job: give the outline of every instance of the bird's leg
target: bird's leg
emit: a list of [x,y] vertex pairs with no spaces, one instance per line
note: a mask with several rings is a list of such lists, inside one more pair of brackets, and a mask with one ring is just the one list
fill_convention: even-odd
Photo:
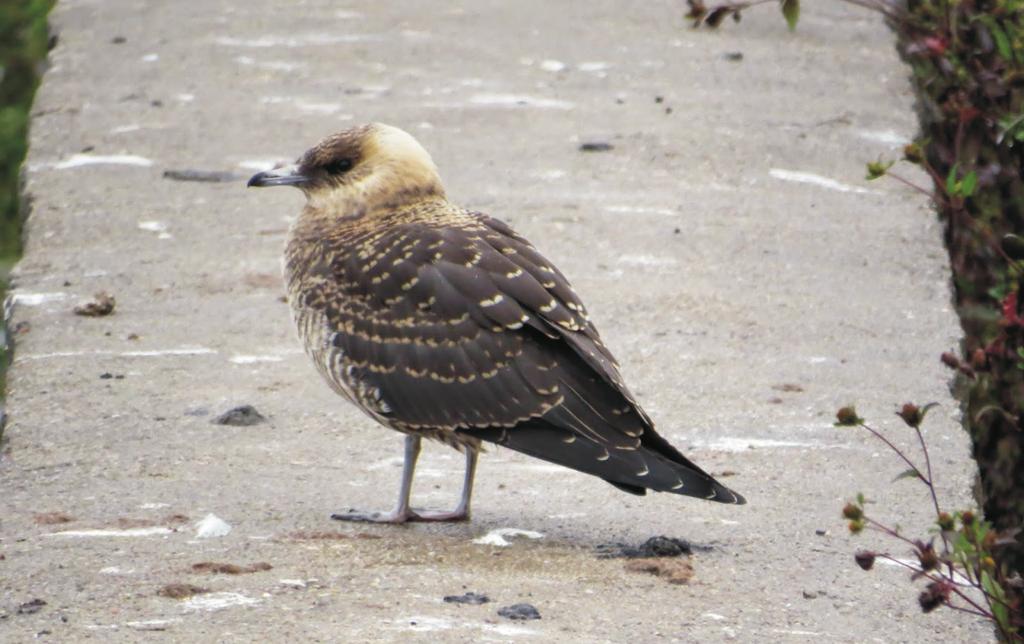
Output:
[[416,463],[421,449],[421,437],[410,434],[406,436],[402,477],[398,503],[395,509],[389,513],[364,513],[351,510],[345,513],[334,514],[330,517],[335,520],[348,521],[398,524],[419,519],[418,515],[410,509],[410,495]]
[[420,451],[420,436],[407,435],[405,445],[405,458],[398,504],[391,513],[364,513],[353,511],[331,515],[334,520],[383,523],[428,522],[456,522],[468,520],[470,512],[470,505],[477,461],[479,451],[469,446],[465,447],[466,456],[464,482],[459,504],[454,511],[429,513],[413,511],[410,507],[410,496],[415,467]]
[[418,512],[408,520],[415,521],[446,522],[456,522],[468,520],[470,515],[470,505],[478,454],[478,450],[466,445],[465,450],[466,457],[464,481],[460,500],[456,510],[449,512],[426,513]]

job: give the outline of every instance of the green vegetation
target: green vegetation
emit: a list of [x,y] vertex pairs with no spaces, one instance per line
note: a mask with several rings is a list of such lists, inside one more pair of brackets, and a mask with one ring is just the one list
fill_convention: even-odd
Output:
[[[20,169],[27,151],[30,107],[40,78],[47,53],[53,44],[48,30],[47,15],[56,0],[16,0],[0,4],[0,301],[3,300],[9,271],[20,255],[23,214],[21,199]],[[7,345],[9,340],[0,332],[0,401],[6,389],[5,374],[9,358]],[[3,433],[2,413],[0,415],[0,439]],[[5,323],[0,319],[0,331]]]
[[909,570],[912,581],[925,583],[917,598],[922,611],[928,613],[942,606],[989,620],[993,625],[1000,640],[1006,642],[1024,642],[1020,633],[1021,603],[1019,595],[1009,591],[1016,585],[1006,564],[997,564],[996,558],[1005,538],[987,521],[977,519],[971,509],[950,513],[942,509],[935,486],[935,474],[921,426],[934,403],[919,407],[912,403],[907,403],[896,413],[914,433],[921,451],[920,459],[916,461],[881,431],[867,424],[851,405],[836,412],[836,427],[861,427],[884,444],[907,468],[894,478],[893,483],[906,479],[917,480],[929,490],[935,519],[928,539],[907,537],[898,526],[890,526],[868,515],[866,496],[859,494],[842,509],[842,517],[848,521],[848,530],[855,535],[868,530],[886,535],[904,549],[910,548],[916,557],[916,562],[886,551],[860,550],[854,555],[855,563],[864,570],[871,570],[876,560],[880,559]]
[[19,171],[27,150],[29,111],[49,45],[47,15],[55,0],[21,0],[0,4],[0,276],[4,276],[20,252],[21,217]]

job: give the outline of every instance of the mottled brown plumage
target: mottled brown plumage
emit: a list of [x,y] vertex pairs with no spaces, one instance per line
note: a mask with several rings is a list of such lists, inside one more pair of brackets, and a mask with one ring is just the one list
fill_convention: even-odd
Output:
[[[601,477],[621,489],[640,495],[650,489],[742,504],[744,499],[715,481],[661,438],[622,380],[619,369],[566,278],[529,243],[501,221],[448,203],[433,160],[413,138],[397,128],[375,124],[354,128],[327,138],[300,158],[296,166],[258,174],[249,185],[297,185],[306,194],[307,204],[291,229],[285,252],[285,274],[290,304],[307,352],[330,385],[376,420],[409,436],[399,509],[388,515],[345,514],[336,518],[393,521],[467,518],[476,453],[484,440]],[[407,503],[420,436],[439,440],[467,452],[467,478],[459,510],[433,517],[412,512]]]

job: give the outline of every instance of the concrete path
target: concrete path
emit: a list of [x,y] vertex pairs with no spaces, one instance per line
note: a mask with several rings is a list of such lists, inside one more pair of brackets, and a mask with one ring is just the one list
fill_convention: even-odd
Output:
[[[897,153],[916,128],[906,73],[880,20],[839,3],[812,4],[794,35],[770,7],[719,33],[693,33],[682,19],[683,3],[553,2],[387,3],[216,1],[206,3],[63,0],[52,16],[61,37],[36,103],[27,185],[33,199],[25,257],[17,271],[12,323],[18,327],[0,464],[0,641],[62,641],[630,641],[984,641],[986,627],[947,610],[923,616],[905,571],[887,566],[865,574],[851,560],[856,548],[895,546],[872,534],[851,539],[838,515],[844,500],[863,490],[877,515],[924,535],[928,519],[925,491],[908,482],[888,485],[901,465],[861,432],[831,428],[834,409],[848,402],[911,445],[892,410],[906,400],[942,402],[927,424],[944,499],[966,505],[971,465],[938,355],[957,343],[940,230],[924,198],[893,183],[863,181],[863,161]],[[277,271],[285,228],[302,203],[297,191],[245,191],[243,182],[173,182],[163,171],[193,169],[248,174],[296,155],[327,133],[371,119],[406,127],[433,153],[454,200],[506,219],[531,239],[573,279],[638,396],[665,435],[750,500],[743,508],[666,495],[632,498],[597,480],[497,449],[482,458],[473,521],[467,525],[354,528],[329,521],[332,510],[391,507],[398,484],[402,438],[377,427],[326,389],[298,349]],[[699,543],[689,584],[675,585],[594,555],[602,542],[638,543],[657,534]],[[413,496],[420,505],[449,507],[459,492],[461,457],[428,445]],[[212,424],[215,415],[247,402],[269,419],[246,428]],[[116,296],[117,310],[109,317],[79,317],[71,309],[101,289]],[[473,541],[501,527],[540,532],[502,548]],[[497,608],[523,602],[536,606],[543,619],[516,622],[497,616]],[[227,536],[198,538],[195,524],[211,513],[232,527]],[[233,575],[192,569],[205,561],[273,569]],[[169,584],[190,584],[213,591],[184,600],[159,595]],[[493,602],[465,607],[441,599],[471,590]],[[582,142],[611,142],[610,152],[580,152]]]

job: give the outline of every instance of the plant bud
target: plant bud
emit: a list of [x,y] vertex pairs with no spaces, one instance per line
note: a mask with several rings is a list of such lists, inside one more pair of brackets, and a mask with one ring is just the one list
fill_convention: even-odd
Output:
[[950,591],[950,587],[947,582],[932,582],[919,596],[919,603],[923,612],[928,613],[948,601]]
[[985,368],[987,364],[987,356],[984,350],[980,348],[976,348],[971,355],[971,367],[975,370],[981,370]]
[[863,518],[863,509],[854,503],[849,503],[844,506],[842,513],[843,517],[847,519],[856,521]]
[[947,512],[941,512],[937,520],[937,523],[941,530],[946,531],[950,531],[954,530],[955,526],[953,517]]
[[920,164],[924,159],[923,151],[918,143],[914,142],[905,146],[903,150],[904,158],[908,162],[916,164]]
[[873,566],[876,557],[876,553],[867,551],[860,551],[855,554],[854,559],[858,566],[865,570],[871,570]]
[[913,428],[918,428],[923,418],[920,408],[912,403],[907,403],[902,406],[901,410],[897,413],[907,425]]
[[958,357],[951,352],[944,352],[941,356],[941,360],[943,364],[952,369],[956,369],[960,368],[960,361]]
[[933,544],[925,544],[919,541],[916,543],[917,554],[922,571],[926,572],[937,568],[940,562],[939,558],[934,549]]
[[836,424],[840,426],[856,426],[862,421],[857,415],[854,406],[850,405],[839,409],[836,414],[837,422]]

